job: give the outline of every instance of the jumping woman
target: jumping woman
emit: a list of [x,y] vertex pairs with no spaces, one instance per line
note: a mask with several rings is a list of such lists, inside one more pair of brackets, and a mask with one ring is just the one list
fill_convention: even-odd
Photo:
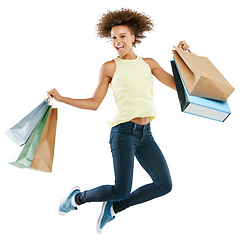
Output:
[[[160,149],[153,138],[151,131],[151,122],[156,116],[156,111],[153,102],[153,75],[162,83],[176,91],[176,88],[173,76],[164,71],[158,63],[151,58],[142,58],[134,53],[133,47],[140,43],[145,36],[144,33],[153,29],[154,25],[150,17],[142,13],[128,9],[123,9],[115,11],[110,11],[102,15],[96,27],[99,38],[110,38],[118,56],[112,60],[104,63],[101,68],[99,83],[92,97],[87,99],[74,99],[61,96],[55,88],[47,93],[58,101],[82,109],[97,110],[104,98],[110,85],[113,91],[118,109],[117,115],[109,124],[111,128],[110,139],[110,144],[114,165],[115,181],[115,185],[106,185],[82,192],[79,187],[73,188],[60,204],[59,209],[59,214],[64,215],[72,210],[77,210],[79,206],[87,202],[103,202],[102,209],[97,224],[97,232],[101,233],[103,227],[110,221],[114,219],[116,214],[130,207],[153,199],[164,195],[170,192],[172,188],[172,182],[168,167],[164,157]],[[133,175],[134,157],[138,160],[143,169],[151,176],[152,183],[143,186],[131,193]],[[190,49],[184,40],[177,45],[185,50]]]

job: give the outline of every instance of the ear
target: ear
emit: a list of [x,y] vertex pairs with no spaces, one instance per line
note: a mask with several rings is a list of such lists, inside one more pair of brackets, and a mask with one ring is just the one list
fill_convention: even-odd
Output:
[[133,33],[132,38],[132,43],[136,42],[135,41],[135,35]]

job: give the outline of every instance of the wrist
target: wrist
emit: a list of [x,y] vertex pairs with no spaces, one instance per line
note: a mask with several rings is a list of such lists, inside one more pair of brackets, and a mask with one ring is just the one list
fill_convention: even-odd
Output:
[[64,102],[64,98],[66,98],[60,95],[58,99],[59,102]]

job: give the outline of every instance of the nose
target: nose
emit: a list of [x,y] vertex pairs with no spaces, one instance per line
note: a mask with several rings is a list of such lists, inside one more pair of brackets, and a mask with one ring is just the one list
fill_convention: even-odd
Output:
[[119,36],[115,36],[115,38],[113,39],[115,43],[120,43],[121,42],[121,38]]
[[119,40],[115,43],[118,45],[122,44],[121,43],[121,41]]
[[116,42],[117,44],[121,42],[121,39],[120,38],[116,38],[115,40],[115,44]]

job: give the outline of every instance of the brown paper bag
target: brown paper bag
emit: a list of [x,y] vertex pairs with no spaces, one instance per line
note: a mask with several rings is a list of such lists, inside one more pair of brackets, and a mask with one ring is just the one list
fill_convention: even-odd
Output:
[[199,56],[195,54],[191,53],[185,51],[180,48],[174,48],[177,50],[173,50],[173,54],[176,62],[185,84],[190,95],[208,98],[222,101],[226,101],[227,99],[234,90],[234,89],[224,77],[210,61],[208,58]]
[[54,155],[55,139],[56,134],[57,118],[57,108],[51,108],[46,124],[44,129],[39,143],[30,168],[46,172],[52,172],[53,159]]

